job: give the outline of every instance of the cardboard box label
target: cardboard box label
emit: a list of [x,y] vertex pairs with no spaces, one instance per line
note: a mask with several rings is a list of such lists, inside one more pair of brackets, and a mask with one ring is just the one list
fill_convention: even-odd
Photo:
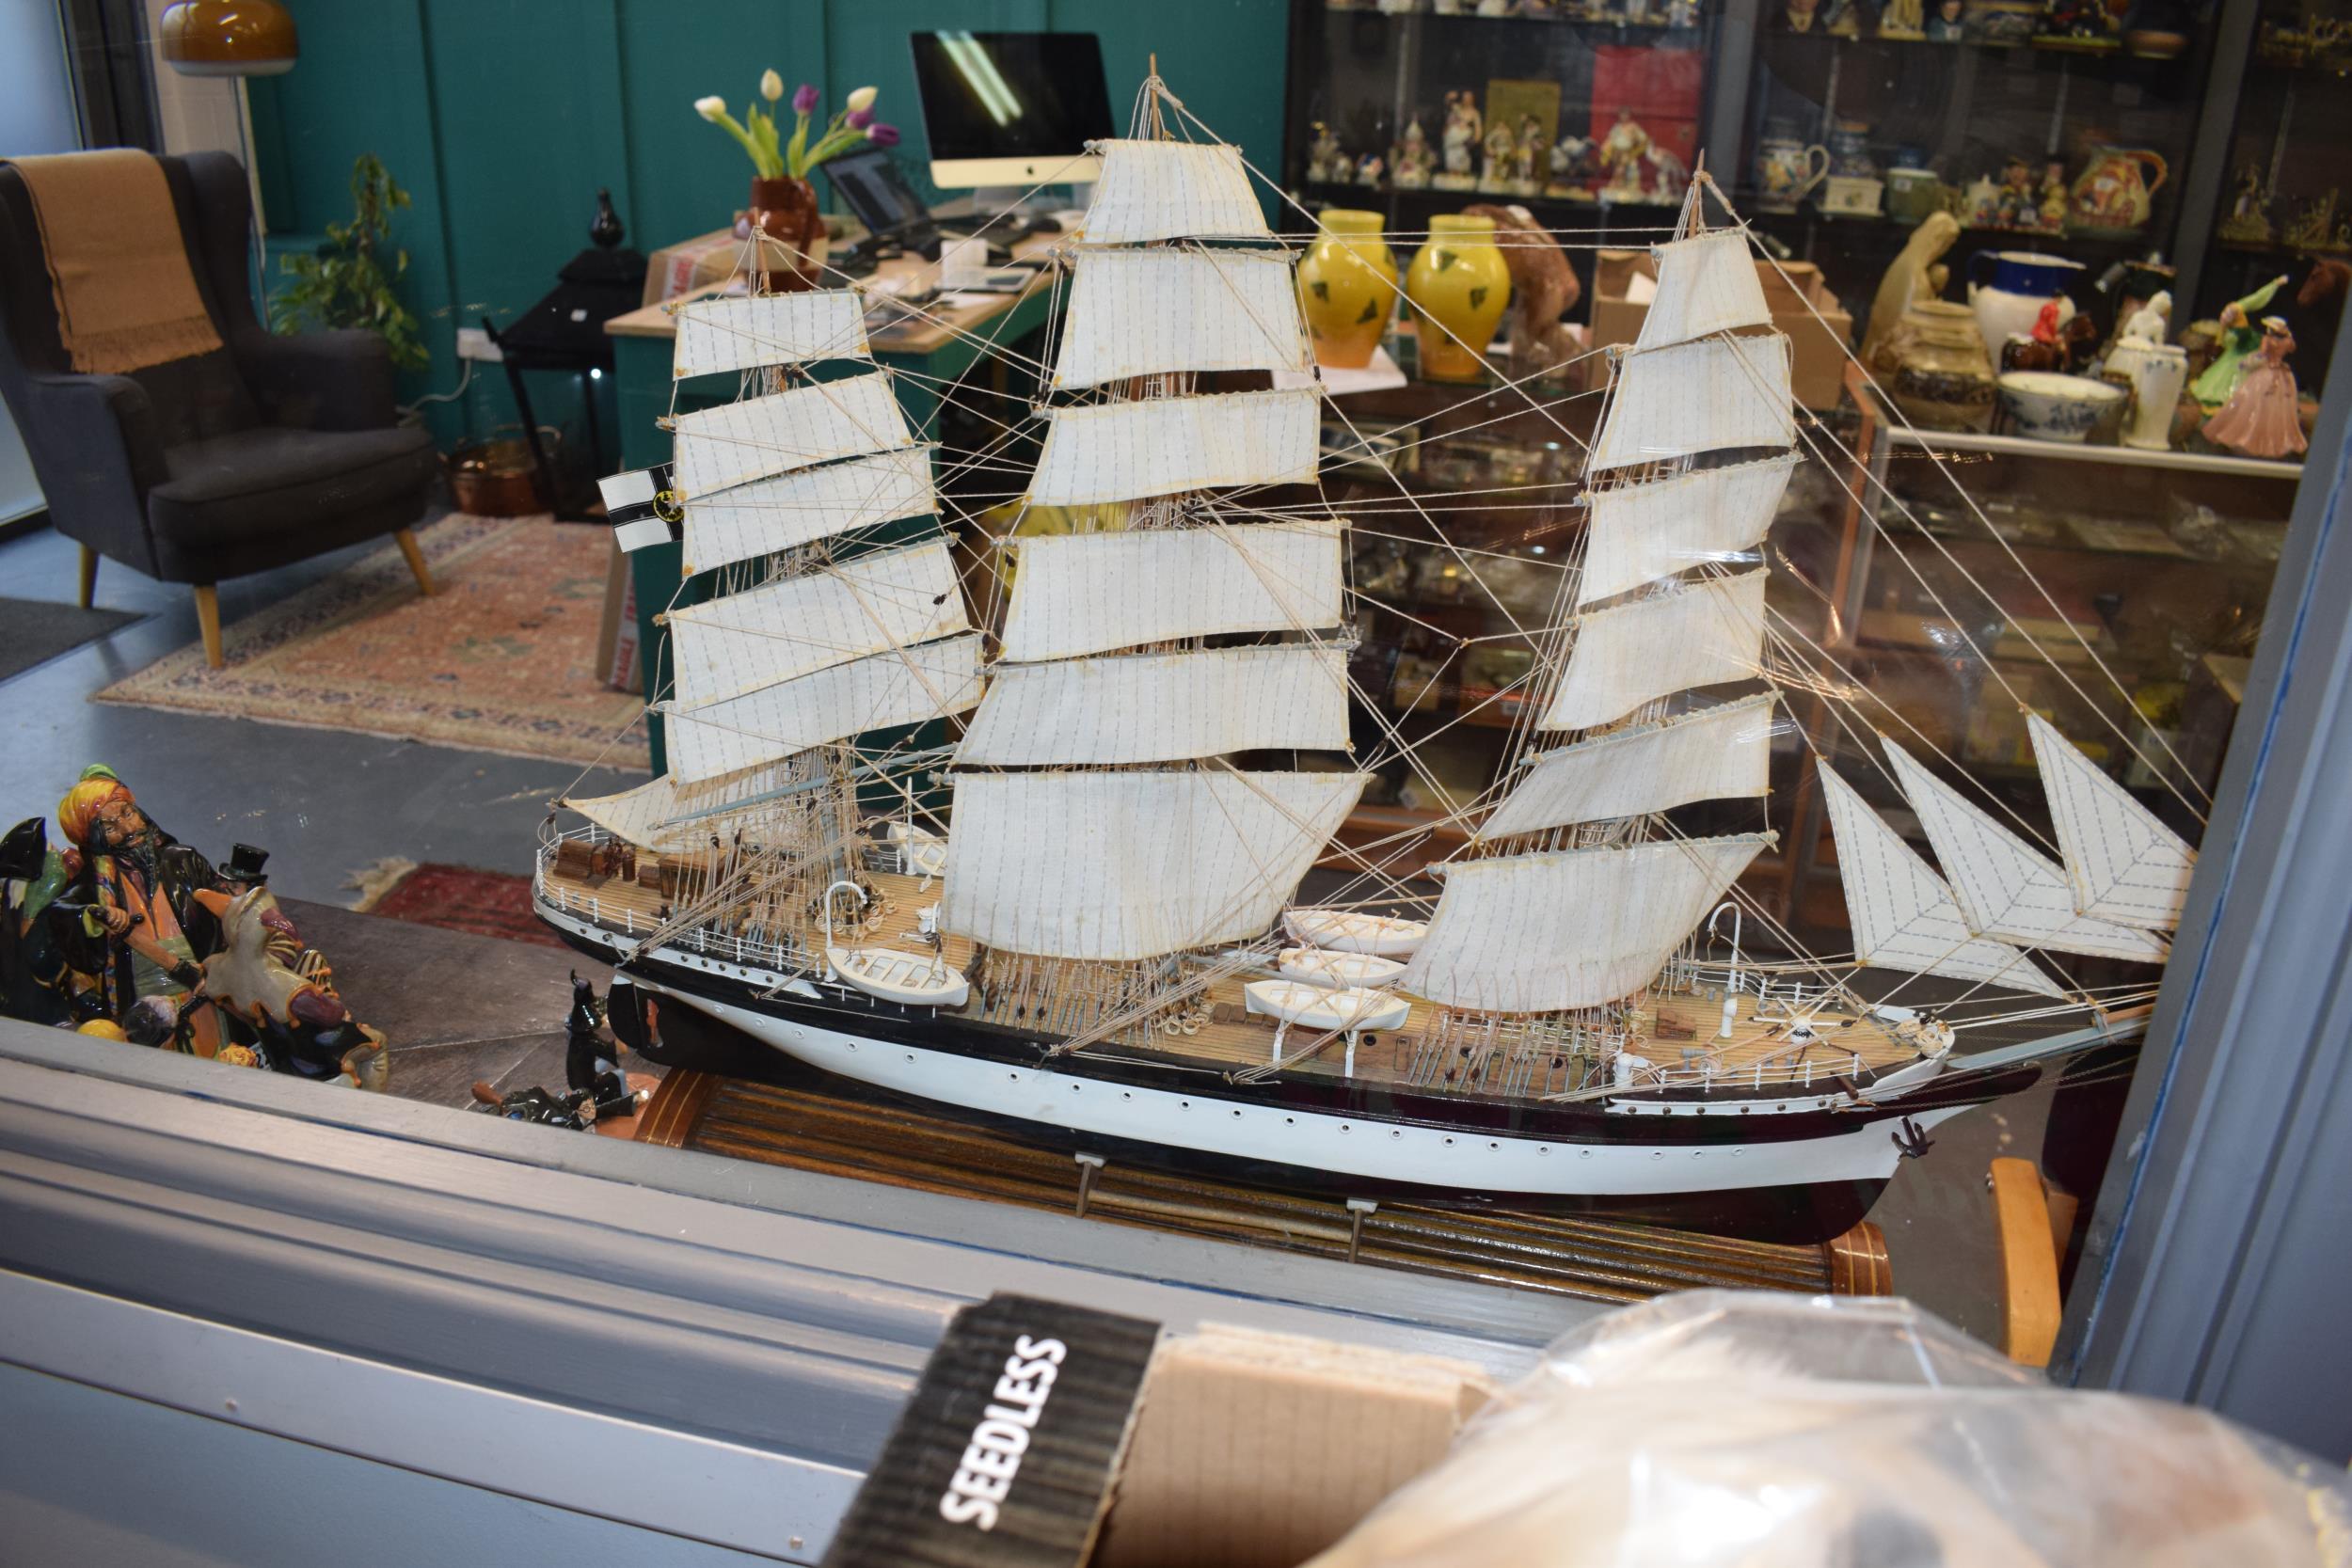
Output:
[[959,1313],[929,1361],[913,1397],[853,1502],[824,1560],[827,1568],[901,1568],[907,1564],[970,1564],[977,1568],[1074,1568],[1086,1560],[1106,1506],[1159,1329],[1149,1322],[1033,1298],[1001,1295]]

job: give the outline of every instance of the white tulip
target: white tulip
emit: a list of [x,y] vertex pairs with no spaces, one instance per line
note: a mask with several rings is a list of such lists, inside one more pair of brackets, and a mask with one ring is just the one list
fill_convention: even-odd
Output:
[[848,96],[846,103],[848,111],[853,113],[870,109],[878,97],[878,87],[866,85],[854,90]]
[[705,119],[715,121],[726,114],[726,105],[723,97],[712,95],[696,100],[694,105],[696,112]]
[[760,81],[759,89],[763,98],[771,103],[778,101],[784,94],[784,84],[778,72],[771,68],[764,71]]

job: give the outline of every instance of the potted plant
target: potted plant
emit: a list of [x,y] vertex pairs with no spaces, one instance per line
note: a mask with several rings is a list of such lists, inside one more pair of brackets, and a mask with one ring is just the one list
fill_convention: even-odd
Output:
[[[783,97],[783,80],[772,68],[762,74],[758,94],[771,107],[747,106],[743,122],[737,121],[721,97],[711,96],[695,101],[696,112],[735,137],[752,160],[755,171],[741,230],[747,239],[754,229],[763,235],[761,274],[769,287],[798,291],[814,287],[822,264],[823,226],[808,172],[835,155],[866,143],[889,148],[900,140],[898,129],[874,118],[878,88],[864,86],[850,94],[846,105],[812,142],[809,130],[821,97],[813,86],[802,84],[791,98],[797,126],[787,141],[780,141],[773,105]],[[771,240],[782,249],[782,267],[767,266],[767,245]]]
[[288,334],[317,328],[364,327],[385,339],[394,365],[410,371],[423,370],[430,362],[416,316],[401,303],[394,287],[408,266],[408,253],[389,244],[390,214],[410,205],[410,198],[373,154],[361,154],[355,162],[350,183],[356,213],[349,224],[328,223],[326,240],[310,255],[281,256],[279,267],[287,281],[268,298],[268,315],[273,331]]

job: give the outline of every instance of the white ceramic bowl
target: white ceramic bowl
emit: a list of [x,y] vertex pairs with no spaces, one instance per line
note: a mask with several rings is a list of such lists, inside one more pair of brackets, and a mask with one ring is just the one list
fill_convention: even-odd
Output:
[[2002,373],[1996,381],[2000,402],[2017,433],[2029,438],[2057,442],[2082,443],[2106,414],[2116,412],[2127,394],[2124,388],[2100,380],[2046,372],[2014,371]]

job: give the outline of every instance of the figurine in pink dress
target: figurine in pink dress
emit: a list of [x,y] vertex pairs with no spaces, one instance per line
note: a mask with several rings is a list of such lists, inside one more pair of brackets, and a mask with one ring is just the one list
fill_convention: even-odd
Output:
[[2298,455],[2308,447],[2301,429],[2296,381],[2286,360],[2296,345],[2283,319],[2275,316],[2263,319],[2261,344],[2249,358],[2241,380],[2222,409],[2204,422],[2201,433],[2215,443],[2257,458],[2277,459]]

